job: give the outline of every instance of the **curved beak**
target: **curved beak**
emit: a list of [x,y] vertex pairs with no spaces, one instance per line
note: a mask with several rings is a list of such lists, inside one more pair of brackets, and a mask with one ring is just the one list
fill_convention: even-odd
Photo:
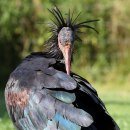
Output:
[[65,65],[67,74],[70,75],[71,63],[71,59],[72,47],[71,43],[66,44],[65,46],[62,46],[60,43],[59,46],[63,54],[65,61]]
[[63,53],[65,61],[65,65],[67,74],[70,75],[71,63],[71,55],[72,49],[71,48],[71,44],[66,44],[68,45],[64,46],[64,50]]

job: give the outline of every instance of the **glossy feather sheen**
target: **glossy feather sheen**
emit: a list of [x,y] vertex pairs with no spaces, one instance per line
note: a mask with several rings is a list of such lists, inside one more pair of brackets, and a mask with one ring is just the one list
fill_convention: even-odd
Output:
[[[11,75],[6,87],[5,94],[7,106],[7,109],[11,118],[18,130],[68,130],[72,129],[77,130],[81,130],[83,127],[87,130],[91,129],[94,130],[119,130],[112,118],[109,116],[103,103],[98,97],[97,93],[93,87],[84,79],[77,75],[73,73],[70,76],[60,70],[63,64],[58,61],[58,63],[54,58],[50,59],[42,57],[40,56],[31,56],[25,59],[15,70]],[[27,90],[28,98],[28,102],[24,108],[22,107],[9,104],[7,98],[8,93],[14,93],[14,92],[18,94],[20,99],[20,93]]]
[[59,122],[59,128],[63,130],[80,130],[81,128],[81,127],[72,122],[71,121],[64,118],[63,117],[63,116],[57,113],[56,114],[54,117],[54,120],[57,122]]
[[70,93],[62,91],[57,91],[59,92],[55,91],[54,92],[53,91],[51,95],[59,100],[64,102],[67,103],[73,103],[74,102],[76,98],[74,93]]

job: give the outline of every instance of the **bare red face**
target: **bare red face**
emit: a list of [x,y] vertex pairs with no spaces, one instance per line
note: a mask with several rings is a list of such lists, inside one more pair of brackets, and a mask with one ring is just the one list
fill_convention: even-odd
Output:
[[72,30],[68,27],[63,27],[59,33],[58,36],[58,43],[59,47],[63,54],[65,61],[66,71],[68,75],[70,75],[71,63],[72,52],[74,39],[74,34]]

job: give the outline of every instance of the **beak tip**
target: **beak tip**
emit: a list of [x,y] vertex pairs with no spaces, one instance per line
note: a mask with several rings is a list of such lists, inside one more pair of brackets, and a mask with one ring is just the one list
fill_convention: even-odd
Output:
[[67,75],[70,75],[70,72],[67,72]]

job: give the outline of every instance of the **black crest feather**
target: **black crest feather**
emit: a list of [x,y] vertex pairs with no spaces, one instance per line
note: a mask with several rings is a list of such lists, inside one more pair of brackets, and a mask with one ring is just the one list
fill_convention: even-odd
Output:
[[47,49],[49,49],[48,53],[50,53],[48,54],[52,56],[50,57],[54,57],[59,59],[63,58],[62,54],[58,47],[58,34],[60,30],[64,27],[70,27],[75,34],[75,40],[81,40],[79,36],[79,33],[81,33],[80,29],[83,28],[89,28],[97,32],[98,34],[98,32],[95,28],[88,25],[86,24],[93,22],[100,21],[97,19],[93,20],[89,20],[81,22],[78,22],[78,19],[81,13],[81,11],[74,19],[73,17],[74,11],[71,16],[70,9],[67,15],[66,14],[66,18],[64,18],[60,10],[55,6],[52,10],[48,9],[51,14],[53,15],[53,19],[51,19],[52,21],[50,24],[50,30],[52,33],[52,37],[47,41],[45,45],[46,45]]
[[56,7],[54,8],[50,10],[49,10],[52,15],[53,15],[54,19],[53,19],[50,27],[52,32],[53,32],[57,35],[62,28],[65,27],[69,27],[74,31],[80,30],[78,29],[85,27],[83,28],[88,28],[92,29],[98,33],[98,31],[94,28],[88,25],[87,24],[87,23],[99,21],[98,19],[94,20],[89,20],[81,22],[78,22],[77,20],[81,13],[81,11],[74,19],[73,16],[73,12],[71,16],[70,11],[69,9],[69,11],[66,17],[67,18],[64,18],[60,10]]

